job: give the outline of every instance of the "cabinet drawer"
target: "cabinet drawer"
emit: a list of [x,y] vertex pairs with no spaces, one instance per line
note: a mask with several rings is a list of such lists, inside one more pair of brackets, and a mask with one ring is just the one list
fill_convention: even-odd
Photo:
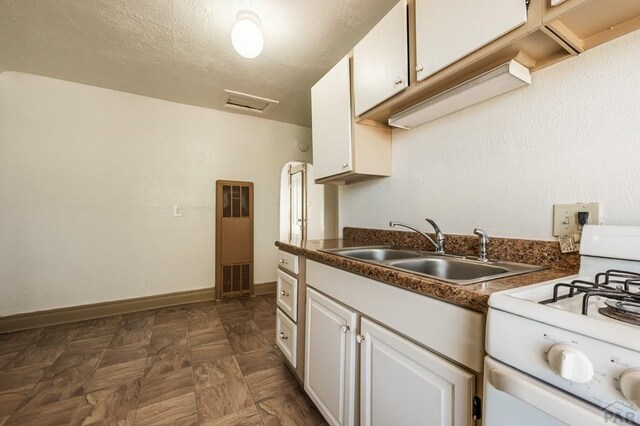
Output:
[[292,366],[296,368],[297,348],[297,326],[279,309],[277,309],[276,316],[276,343]]
[[279,267],[283,269],[291,272],[297,275],[298,273],[298,256],[279,249],[278,256],[278,263]]
[[297,304],[298,284],[298,280],[282,270],[278,270],[277,279],[277,306],[295,322],[297,321]]

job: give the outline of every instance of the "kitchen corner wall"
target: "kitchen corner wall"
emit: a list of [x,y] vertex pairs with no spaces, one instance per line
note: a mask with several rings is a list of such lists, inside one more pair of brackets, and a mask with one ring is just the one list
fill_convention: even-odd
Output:
[[640,37],[639,31],[536,73],[531,86],[466,109],[409,131],[393,130],[393,177],[340,188],[340,226],[387,228],[389,220],[402,221],[428,229],[424,217],[434,218],[445,233],[471,234],[474,227],[479,227],[496,236],[552,240],[552,204],[595,201],[601,203],[601,219],[604,224],[640,225]]
[[[309,154],[298,151],[298,142],[310,143],[310,129],[273,121],[195,107],[21,73],[0,73],[0,316],[33,311],[211,287],[214,281],[215,179],[249,180],[255,182],[255,281],[260,282],[275,281],[276,249],[273,244],[278,237],[278,205],[280,170],[288,160],[310,161]],[[174,203],[183,209],[183,217],[172,217]]]

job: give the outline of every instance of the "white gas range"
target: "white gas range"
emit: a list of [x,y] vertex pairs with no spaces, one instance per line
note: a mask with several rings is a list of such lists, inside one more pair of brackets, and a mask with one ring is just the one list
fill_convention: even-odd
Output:
[[485,425],[546,425],[567,424],[572,425],[640,423],[640,227],[602,226],[584,226],[581,245],[581,264],[579,274],[561,279],[493,294],[490,298],[487,325],[485,372]]

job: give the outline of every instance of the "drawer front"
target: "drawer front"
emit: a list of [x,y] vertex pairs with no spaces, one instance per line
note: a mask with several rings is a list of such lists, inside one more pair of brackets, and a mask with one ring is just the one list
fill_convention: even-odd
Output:
[[298,275],[298,256],[285,251],[279,250],[278,255],[278,266],[283,269],[291,272],[294,274]]
[[298,285],[298,280],[282,270],[278,270],[277,279],[277,306],[295,322],[297,322],[297,307]]
[[296,368],[297,350],[297,326],[279,309],[277,309],[276,316],[276,343],[292,366]]

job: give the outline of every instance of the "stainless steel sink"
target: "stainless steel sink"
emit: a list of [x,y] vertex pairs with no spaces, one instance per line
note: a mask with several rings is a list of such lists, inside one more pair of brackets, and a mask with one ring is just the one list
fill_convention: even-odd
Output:
[[371,246],[369,247],[361,247],[321,250],[326,252],[420,275],[460,285],[466,285],[535,271],[545,268],[538,266],[512,262],[492,261],[481,261],[475,258],[439,254],[403,248],[384,246]]
[[361,248],[339,249],[324,250],[335,254],[362,260],[379,261],[377,262],[392,260],[412,258],[421,256],[421,252],[415,250],[390,247],[365,247]]
[[387,263],[391,266],[411,271],[418,273],[451,280],[469,280],[507,273],[509,272],[507,269],[488,265],[483,263],[475,262],[464,260],[459,260],[442,257],[443,258],[422,258],[391,262]]

